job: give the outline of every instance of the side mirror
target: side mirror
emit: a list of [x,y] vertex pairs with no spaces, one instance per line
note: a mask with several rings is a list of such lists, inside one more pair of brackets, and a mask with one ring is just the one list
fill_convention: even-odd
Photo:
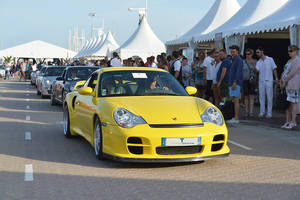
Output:
[[56,80],[59,81],[63,81],[64,80],[63,77],[57,77]]
[[84,88],[80,88],[78,91],[79,94],[82,95],[89,96],[93,96],[94,92],[93,94],[93,89],[89,87],[82,87]]
[[194,87],[189,86],[185,88],[185,89],[190,96],[195,95],[197,93],[197,89]]
[[74,90],[77,90],[83,87],[86,82],[87,81],[78,81],[74,87],[73,91]]

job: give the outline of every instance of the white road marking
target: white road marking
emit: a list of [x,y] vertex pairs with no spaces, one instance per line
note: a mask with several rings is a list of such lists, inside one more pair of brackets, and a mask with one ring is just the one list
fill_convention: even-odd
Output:
[[26,109],[29,110],[30,108],[29,104],[28,106],[27,104]]
[[64,121],[60,121],[55,123],[58,124],[63,125],[64,123]]
[[27,94],[28,93],[31,91],[27,90]]
[[31,132],[25,132],[25,140],[31,140]]
[[34,177],[33,179],[33,168],[32,164],[26,164],[25,167],[25,172],[24,181],[33,181]]
[[30,121],[30,116],[26,116],[26,121]]
[[29,99],[26,99],[27,102],[29,102]]
[[246,146],[238,143],[231,140],[228,140],[228,143],[230,143],[244,149],[249,151],[253,149],[251,148]]

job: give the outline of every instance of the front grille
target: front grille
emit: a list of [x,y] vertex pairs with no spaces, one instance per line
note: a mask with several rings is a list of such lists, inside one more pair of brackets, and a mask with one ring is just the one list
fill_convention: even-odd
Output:
[[160,155],[172,155],[189,154],[193,154],[200,153],[202,149],[202,146],[188,146],[186,147],[157,147],[156,149],[156,153]]
[[214,136],[213,142],[214,140],[214,142],[219,141],[224,141],[225,136],[221,134],[222,135],[218,135]]
[[139,155],[143,154],[143,147],[129,146],[128,145],[129,152],[133,154]]
[[222,143],[218,144],[213,144],[211,148],[212,153],[213,152],[221,150],[224,144],[225,143]]

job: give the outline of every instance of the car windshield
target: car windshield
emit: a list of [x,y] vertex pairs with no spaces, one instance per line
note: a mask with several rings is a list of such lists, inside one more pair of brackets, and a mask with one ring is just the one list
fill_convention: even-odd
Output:
[[67,81],[71,81],[86,80],[92,73],[98,69],[99,68],[93,67],[91,68],[72,68],[67,71],[66,79]]
[[45,76],[61,76],[62,73],[65,68],[63,67],[50,67],[52,68],[47,68],[47,70],[45,72]]
[[99,96],[103,97],[124,96],[189,96],[185,90],[175,78],[170,74],[166,72],[154,71],[138,71],[134,70],[132,71],[115,71],[107,72],[103,73],[100,80],[101,82],[101,87],[99,87]]

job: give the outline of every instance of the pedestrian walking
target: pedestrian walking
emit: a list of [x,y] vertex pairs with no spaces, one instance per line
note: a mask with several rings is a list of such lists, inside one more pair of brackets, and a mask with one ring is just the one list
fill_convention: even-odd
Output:
[[272,57],[266,56],[262,47],[261,47],[256,50],[256,54],[259,59],[256,65],[256,69],[259,73],[259,92],[260,110],[259,117],[263,117],[265,114],[265,100],[267,95],[267,101],[268,103],[267,108],[267,113],[266,118],[272,118],[273,98],[273,86],[274,82],[273,73],[274,75],[276,80],[276,84],[280,83],[279,82],[277,72],[277,67]]
[[230,48],[232,59],[232,64],[230,70],[229,92],[229,96],[233,99],[234,105],[234,118],[228,121],[228,123],[239,123],[239,117],[240,105],[239,101],[241,96],[241,90],[243,82],[243,61],[239,54],[240,50],[238,46],[234,45],[230,47]]
[[254,115],[254,98],[256,87],[256,70],[255,65],[256,67],[257,60],[253,59],[253,57],[254,51],[251,49],[246,49],[245,54],[246,54],[246,58],[243,61],[243,90],[245,106],[245,117],[249,117],[247,116],[253,117]]
[[280,83],[280,86],[281,90],[286,90],[287,98],[288,103],[289,101],[289,106],[287,110],[286,111],[286,123],[281,127],[290,130],[296,128],[297,124],[296,123],[296,117],[298,112],[299,94],[299,85],[300,63],[300,59],[298,56],[299,49],[297,46],[293,45],[288,47],[288,52],[290,59],[288,62],[285,66]]
[[220,90],[218,86],[216,85],[218,85],[217,76],[219,70],[222,63],[219,53],[219,51],[217,51],[215,55],[216,55],[215,59],[216,63],[216,65],[212,72],[213,72],[212,76],[213,80],[213,84],[212,88],[214,97],[214,104],[218,107],[221,101]]

